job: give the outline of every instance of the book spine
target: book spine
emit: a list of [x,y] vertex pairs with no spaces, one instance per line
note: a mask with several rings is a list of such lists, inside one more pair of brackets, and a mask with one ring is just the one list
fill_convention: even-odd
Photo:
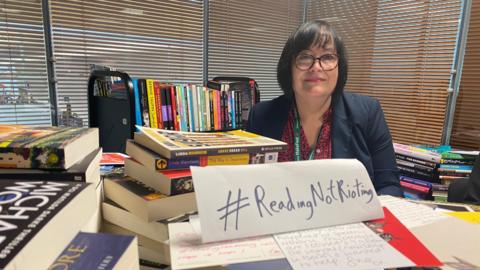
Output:
[[400,171],[401,175],[403,173],[407,175],[407,176],[411,176],[415,177],[416,176],[430,180],[435,180],[436,178],[434,174],[432,173],[428,173],[418,170],[411,168],[406,167],[399,165],[397,165],[397,167]]
[[430,188],[432,187],[432,183],[430,182],[425,181],[418,179],[406,176],[401,175],[399,178],[402,181],[407,182],[418,185],[425,187]]
[[276,145],[268,145],[264,146],[252,146],[236,147],[224,148],[202,149],[180,150],[173,150],[170,152],[171,158],[174,158],[190,156],[213,155],[243,154],[246,153],[250,154],[257,153],[281,152],[286,150],[286,146],[280,145],[282,146]]
[[432,173],[434,170],[434,168],[411,162],[397,159],[396,161],[398,165],[403,165],[401,166],[412,168],[429,173]]
[[206,131],[210,131],[211,129],[211,121],[210,102],[210,98],[209,94],[210,92],[208,88],[204,88],[204,93],[203,91],[204,97],[205,114],[206,124]]
[[189,127],[189,131],[191,132],[195,131],[194,113],[193,100],[193,90],[191,85],[190,85],[187,92],[188,106],[188,111]]
[[139,79],[135,78],[133,80],[132,78],[133,90],[134,94],[135,114],[135,124],[138,125],[143,125],[142,120],[142,111],[140,99],[140,91],[138,85],[138,80]]
[[138,82],[140,91],[141,99],[142,116],[143,122],[143,126],[151,127],[150,126],[149,107],[147,89],[146,84],[146,80],[144,79],[139,79]]
[[149,79],[146,80],[147,90],[148,99],[149,111],[150,127],[154,128],[158,128],[157,116],[156,107],[156,101],[154,88],[154,84],[153,80]]
[[162,114],[162,100],[161,93],[160,82],[156,81],[154,81],[155,100],[156,104],[156,109],[157,123],[157,127],[161,129],[164,129],[164,123],[165,119]]
[[168,106],[168,99],[167,92],[165,87],[161,87],[160,89],[161,97],[161,108],[162,108],[161,112],[163,119],[164,125],[164,129],[170,129],[170,118]]
[[394,143],[394,149],[395,153],[427,161],[431,162],[440,163],[441,156],[438,154],[433,152],[418,148],[400,144]]
[[439,168],[440,169],[452,170],[456,170],[471,171],[473,169],[473,165],[463,165],[445,164],[441,164]]
[[428,193],[430,192],[430,188],[428,188],[418,185],[403,181],[400,181],[400,185],[405,188],[417,191],[423,193]]
[[442,158],[440,162],[442,164],[451,164],[468,165],[474,165],[474,161],[472,160],[467,160],[449,159],[444,159]]
[[172,105],[171,103],[172,111],[173,129],[177,131],[181,130],[180,129],[179,124],[179,116],[178,112],[177,99],[176,90],[175,86],[171,85],[170,88],[170,93],[171,99]]
[[434,168],[438,165],[437,164],[433,162],[429,162],[424,160],[419,159],[415,159],[415,158],[399,154],[396,154],[397,161],[398,160],[402,160],[411,162],[422,165]]

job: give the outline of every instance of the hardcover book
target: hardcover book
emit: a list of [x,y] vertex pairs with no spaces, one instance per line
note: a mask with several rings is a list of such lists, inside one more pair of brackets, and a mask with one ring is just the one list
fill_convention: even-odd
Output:
[[90,184],[76,182],[18,181],[3,179],[0,183],[1,204],[0,227],[0,269],[47,269],[67,244],[89,220],[93,215],[97,206],[94,187]]
[[173,131],[149,128],[137,126],[141,132],[135,133],[134,141],[146,147],[167,158],[174,158],[190,156],[215,155],[250,153],[258,153],[281,152],[286,150],[287,144],[283,142],[241,130],[237,130],[225,132],[203,133]]
[[48,269],[51,270],[61,270],[65,269],[74,270],[92,269],[113,270],[135,270],[139,269],[139,258],[137,248],[137,241],[136,237],[128,235],[111,234],[103,233],[91,233],[79,232]]
[[20,125],[0,125],[0,168],[34,168],[57,169],[67,169],[79,161],[99,147],[99,136],[98,129],[94,128],[78,128],[56,127],[47,126],[41,127],[32,127]]

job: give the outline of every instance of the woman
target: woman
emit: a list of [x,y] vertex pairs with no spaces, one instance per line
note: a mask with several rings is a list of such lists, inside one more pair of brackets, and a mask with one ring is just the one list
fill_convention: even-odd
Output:
[[356,158],[364,164],[378,194],[386,194],[396,196],[403,196],[399,182],[391,136],[379,102],[373,98],[343,91],[347,78],[347,59],[344,44],[327,21],[315,20],[301,25],[287,41],[277,66],[277,79],[284,95],[272,100],[257,104],[250,112],[248,131],[287,142],[288,150],[279,154],[279,161],[336,158]]

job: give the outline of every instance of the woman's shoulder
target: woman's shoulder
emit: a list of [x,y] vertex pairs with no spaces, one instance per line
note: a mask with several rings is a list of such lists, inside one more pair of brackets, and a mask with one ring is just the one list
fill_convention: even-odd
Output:
[[350,111],[357,113],[363,113],[377,110],[380,108],[380,104],[378,100],[376,98],[362,94],[345,91],[343,94],[343,101]]
[[289,106],[289,101],[288,99],[284,94],[273,99],[266,101],[259,102],[259,103],[254,106],[255,111],[261,113],[271,113],[276,111],[277,110],[285,110],[285,108]]

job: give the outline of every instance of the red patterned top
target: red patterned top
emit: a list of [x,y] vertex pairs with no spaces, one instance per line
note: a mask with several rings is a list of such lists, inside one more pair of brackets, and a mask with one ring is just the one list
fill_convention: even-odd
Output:
[[[332,110],[330,106],[330,109],[325,112],[323,118],[323,124],[322,122],[323,130],[321,136],[318,141],[316,147],[314,158],[317,159],[330,159],[332,156],[331,129],[332,123]],[[283,132],[281,140],[288,144],[287,150],[279,153],[278,162],[289,161],[294,161],[294,131],[293,127],[294,121],[294,113],[292,109],[289,113],[288,119]],[[310,153],[310,147],[304,132],[303,127],[301,130],[301,156],[302,160],[307,160]]]

